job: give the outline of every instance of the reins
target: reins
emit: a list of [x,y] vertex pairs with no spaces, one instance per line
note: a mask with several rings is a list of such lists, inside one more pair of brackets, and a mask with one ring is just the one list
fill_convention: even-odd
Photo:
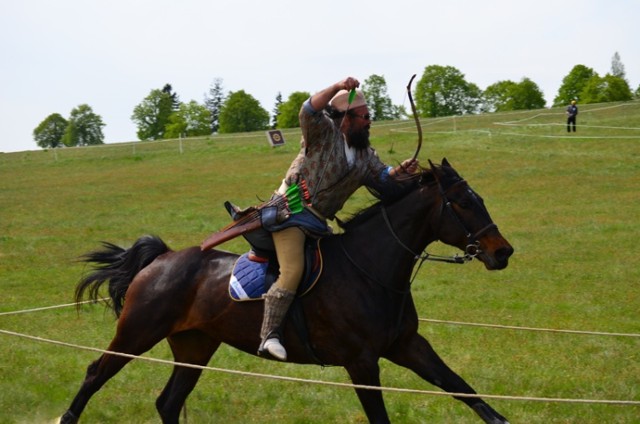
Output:
[[375,282],[383,288],[397,294],[405,295],[410,293],[411,280],[408,286],[406,290],[400,290],[390,286],[386,285],[369,272],[364,268],[358,264],[355,260],[348,252],[344,244],[344,236],[340,234],[339,239],[341,248],[345,256],[354,267],[363,275],[369,280]]
[[[487,232],[493,229],[497,229],[497,225],[489,219],[490,223],[474,233],[471,233],[453,208],[452,203],[446,195],[446,191],[460,184],[467,183],[462,179],[444,190],[439,180],[437,180],[438,187],[441,197],[440,215],[438,221],[442,221],[443,211],[446,209],[452,217],[464,231],[467,238],[467,245],[462,256],[458,254],[450,256],[434,255],[426,251],[426,247],[421,253],[417,253],[404,242],[403,242],[394,229],[384,205],[380,207],[382,216],[387,228],[398,245],[413,256],[414,266],[418,263],[410,279],[406,290],[399,290],[384,284],[373,275],[357,263],[354,259],[348,252],[341,236],[340,243],[342,250],[346,257],[358,271],[371,281],[375,282],[384,288],[395,293],[402,294],[406,294],[410,292],[411,286],[425,261],[441,262],[455,264],[464,264],[471,261],[483,252],[480,249],[478,239]],[[477,197],[469,187],[468,189],[473,195],[472,197],[477,204],[478,201]]]
[[389,219],[386,208],[382,207],[382,215],[389,231],[399,245],[413,256],[414,264],[418,263],[409,282],[409,287],[411,286],[425,261],[443,262],[457,264],[463,264],[472,260],[476,256],[467,253],[463,256],[456,255],[450,256],[446,256],[434,255],[427,252],[425,248],[421,254],[416,253],[403,242],[396,233]]
[[[411,254],[413,261],[413,273],[406,284],[406,289],[397,289],[382,282],[378,278],[355,261],[346,248],[343,235],[339,237],[340,246],[347,260],[367,279],[377,284],[386,290],[402,296],[399,312],[397,318],[397,324],[400,325],[402,314],[406,304],[406,300],[411,291],[411,287],[424,262],[429,261],[433,261],[457,264],[464,264],[473,260],[481,251],[478,240],[484,233],[498,227],[489,218],[490,223],[478,231],[472,234],[467,228],[453,208],[451,201],[447,198],[446,193],[438,179],[437,181],[441,198],[441,206],[438,221],[442,221],[443,210],[447,209],[454,219],[463,229],[468,241],[463,257],[456,254],[452,256],[447,256],[433,255],[427,252],[426,248],[421,253],[417,253],[404,242],[402,240],[395,231],[391,222],[385,206],[381,204],[380,208],[383,219],[387,228],[398,245],[407,252]],[[447,189],[464,182],[464,180],[460,180]],[[479,202],[474,194],[473,198],[475,202]]]
[[387,226],[396,242],[414,257],[414,261],[419,261],[423,262],[427,260],[450,263],[463,264],[472,260],[475,255],[467,254],[464,256],[455,255],[451,256],[446,256],[434,255],[427,252],[426,249],[420,254],[416,253],[404,243],[402,241],[396,233],[392,226],[387,213],[386,208],[382,207],[382,215]]
[[[478,240],[483,235],[488,231],[493,229],[497,229],[497,225],[490,220],[490,223],[481,229],[474,233],[470,232],[452,207],[452,203],[448,198],[445,191],[438,180],[438,186],[442,199],[439,222],[442,218],[443,210],[446,209],[458,224],[465,232],[468,242],[463,255],[444,256],[431,254],[424,249],[421,253],[417,253],[403,242],[394,230],[385,207],[381,207],[382,216],[386,225],[394,239],[402,248],[413,256],[414,262],[419,264],[409,282],[409,286],[411,285],[425,261],[430,261],[457,264],[464,264],[471,261],[481,253]],[[447,189],[449,189],[459,184],[465,183],[465,180],[460,180]],[[479,202],[474,194],[473,198],[475,202]]]

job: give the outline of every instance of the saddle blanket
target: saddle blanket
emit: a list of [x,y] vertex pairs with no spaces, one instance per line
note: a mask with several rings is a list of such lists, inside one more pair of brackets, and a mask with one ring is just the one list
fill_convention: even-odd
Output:
[[[255,256],[252,252],[247,252],[239,257],[234,266],[229,283],[229,293],[232,299],[238,301],[257,300],[261,300],[263,295],[267,292],[268,288],[265,284],[269,272],[269,263],[267,259]],[[322,256],[319,247],[317,246],[307,251],[306,265],[303,279],[298,289],[298,297],[304,296],[314,287],[319,278],[322,271]],[[275,281],[275,276],[272,276],[271,281]]]

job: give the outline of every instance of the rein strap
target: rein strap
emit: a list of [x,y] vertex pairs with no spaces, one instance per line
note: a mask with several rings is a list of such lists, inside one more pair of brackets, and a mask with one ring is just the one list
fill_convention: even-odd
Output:
[[[464,256],[454,255],[449,257],[449,256],[432,255],[424,250],[421,254],[416,253],[403,242],[395,232],[392,226],[387,213],[386,208],[382,207],[382,213],[385,223],[396,241],[402,247],[414,257],[414,261],[421,261],[420,267],[425,260],[457,264],[464,264],[472,260],[475,255],[466,252]],[[414,276],[412,280],[416,277]]]

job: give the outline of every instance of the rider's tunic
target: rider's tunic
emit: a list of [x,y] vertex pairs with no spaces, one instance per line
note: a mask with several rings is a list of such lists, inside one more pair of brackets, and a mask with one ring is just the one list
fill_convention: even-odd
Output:
[[[380,192],[398,187],[398,182],[388,175],[391,168],[382,162],[373,148],[357,149],[348,147],[343,134],[333,120],[323,111],[315,111],[308,99],[301,109],[299,116],[302,131],[301,150],[290,166],[279,192],[283,193],[289,185],[305,181],[309,191],[311,206],[316,215],[332,219],[352,194],[363,185]],[[288,226],[297,224],[287,222]]]

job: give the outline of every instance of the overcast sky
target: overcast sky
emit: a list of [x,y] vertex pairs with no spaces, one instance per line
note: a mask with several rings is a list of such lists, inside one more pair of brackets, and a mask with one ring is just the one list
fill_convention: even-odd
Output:
[[500,80],[519,81],[526,76],[539,85],[550,105],[563,79],[577,63],[587,65],[601,75],[610,72],[612,55],[618,51],[633,91],[640,85],[640,2],[633,0],[528,1],[506,0],[416,0],[364,1],[334,0],[317,1],[291,0],[108,0],[0,0],[0,132],[0,152],[38,150],[31,131],[52,112],[67,118],[73,108],[86,103],[103,118],[105,142],[112,143],[136,140],[136,128],[130,119],[133,109],[153,90],[170,83],[182,101],[201,101],[215,78],[222,78],[224,92],[243,90],[255,97],[270,114],[279,91],[285,100],[292,91],[314,92],[350,75],[363,81],[372,74],[384,75],[393,103],[408,106],[404,88],[413,73],[420,77],[427,65],[453,66],[482,89]]

